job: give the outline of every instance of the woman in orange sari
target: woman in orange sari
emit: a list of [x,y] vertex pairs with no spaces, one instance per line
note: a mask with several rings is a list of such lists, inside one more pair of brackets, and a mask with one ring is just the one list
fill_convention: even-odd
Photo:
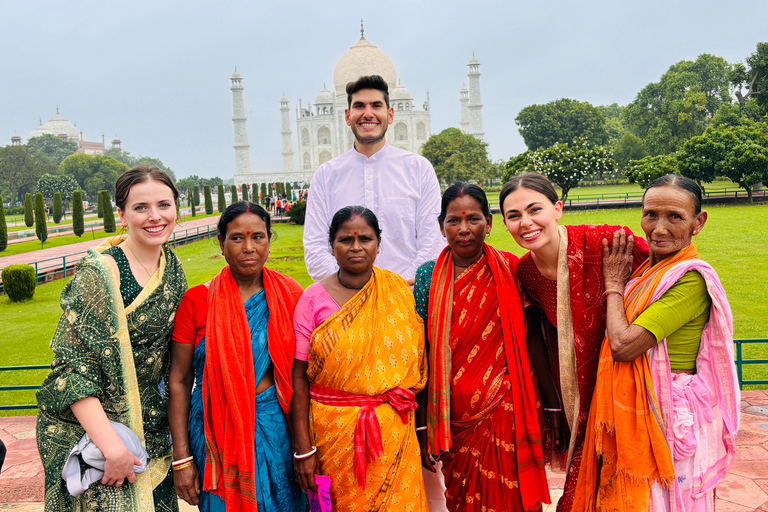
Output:
[[293,428],[295,469],[301,488],[315,490],[315,474],[331,476],[330,490],[334,510],[376,511],[387,510],[428,511],[420,464],[420,453],[414,425],[415,395],[425,386],[427,378],[423,322],[416,313],[410,288],[398,274],[372,267],[382,239],[378,221],[371,211],[361,206],[349,206],[336,212],[330,226],[329,241],[339,266],[338,272],[307,288],[297,305],[294,318],[296,350],[292,373],[294,392],[290,410]]
[[611,244],[603,240],[604,270],[607,298],[607,334],[603,343],[574,504],[575,510],[714,511],[714,487],[723,480],[735,456],[735,439],[738,428],[740,395],[733,362],[732,317],[724,291],[713,268],[701,260],[691,239],[703,229],[708,213],[701,210],[701,189],[693,180],[677,175],[666,175],[652,182],[644,194],[641,224],[650,246],[650,258],[630,275],[633,240],[622,232],[614,234]]
[[492,220],[485,192],[475,185],[457,182],[443,194],[439,223],[449,245],[436,261],[427,262],[418,269],[414,291],[418,311],[427,322],[430,347],[430,373],[426,431],[420,431],[422,450],[442,455],[447,507],[452,511],[508,511],[539,510],[542,503],[550,503],[543,458],[536,400],[526,346],[522,306],[516,280],[517,258],[484,243],[490,233]]

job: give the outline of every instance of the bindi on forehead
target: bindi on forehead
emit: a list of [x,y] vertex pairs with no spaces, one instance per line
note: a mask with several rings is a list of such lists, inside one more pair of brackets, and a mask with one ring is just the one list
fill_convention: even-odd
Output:
[[460,212],[463,214],[461,215],[465,215],[465,211]]
[[252,233],[249,231],[247,231],[246,234],[249,235]]

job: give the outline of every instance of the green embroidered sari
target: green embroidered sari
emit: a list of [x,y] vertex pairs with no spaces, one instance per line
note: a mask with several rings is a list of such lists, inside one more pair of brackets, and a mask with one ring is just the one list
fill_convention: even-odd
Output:
[[[45,511],[94,510],[176,511],[177,503],[170,467],[171,451],[167,411],[168,402],[167,379],[170,363],[170,341],[176,309],[187,287],[185,276],[179,260],[166,245],[163,250],[160,267],[133,302],[125,308],[112,268],[101,252],[123,241],[123,237],[114,237],[94,248],[78,263],[74,277],[65,287],[61,296],[62,315],[51,343],[54,358],[51,371],[38,394],[37,444],[45,472]],[[136,482],[121,487],[105,486],[96,481],[82,496],[74,498],[68,493],[61,472],[70,451],[85,432],[71,411],[70,404],[90,396],[98,398],[109,419],[126,425],[140,438],[151,459],[147,471],[137,477]]]

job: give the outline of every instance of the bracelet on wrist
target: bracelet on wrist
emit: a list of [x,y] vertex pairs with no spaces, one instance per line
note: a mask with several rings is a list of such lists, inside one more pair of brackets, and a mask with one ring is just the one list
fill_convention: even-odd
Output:
[[293,456],[295,460],[303,460],[308,458],[315,454],[317,450],[317,446],[312,446],[312,448],[309,452],[302,454],[298,454],[294,452]]
[[193,456],[190,456],[185,458],[173,461],[172,464],[175,467],[184,464],[193,460]]
[[604,295],[606,295],[606,296],[611,293],[616,293],[623,297],[623,295],[624,295],[622,290],[614,289],[607,289],[604,291]]
[[424,426],[416,427],[415,430],[417,432],[423,431],[427,430],[427,426],[426,425]]
[[191,460],[187,462],[179,465],[174,465],[173,468],[174,471],[180,471],[187,468],[192,466],[195,463]]
[[543,408],[543,411],[546,412],[563,412],[563,409],[561,408]]

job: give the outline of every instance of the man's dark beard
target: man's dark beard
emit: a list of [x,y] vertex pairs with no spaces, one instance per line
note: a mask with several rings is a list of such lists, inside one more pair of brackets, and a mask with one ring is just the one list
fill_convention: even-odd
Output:
[[360,144],[371,145],[375,144],[379,142],[384,138],[386,134],[387,129],[386,126],[381,135],[377,137],[373,138],[361,139],[354,131],[353,133],[355,136],[356,141],[360,143]]

